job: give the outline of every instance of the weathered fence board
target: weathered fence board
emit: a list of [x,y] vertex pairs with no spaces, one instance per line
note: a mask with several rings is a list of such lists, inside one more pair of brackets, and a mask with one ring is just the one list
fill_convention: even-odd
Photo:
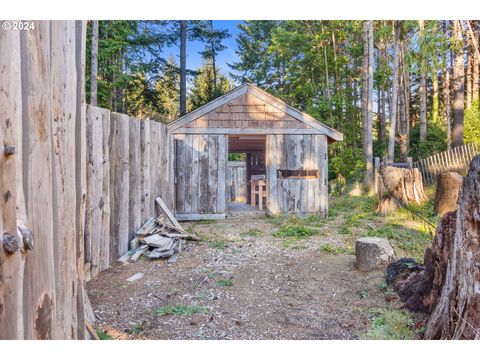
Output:
[[147,218],[155,215],[155,198],[160,195],[166,202],[171,204],[172,196],[169,192],[167,170],[171,161],[167,140],[166,125],[152,121],[130,118],[126,115],[111,112],[105,109],[88,105],[87,116],[87,144],[88,152],[87,181],[87,197],[85,237],[85,267],[88,279],[92,278],[126,252],[135,232]]
[[75,264],[76,263],[75,242],[71,240],[76,238],[76,228],[70,224],[76,215],[76,193],[71,190],[75,188],[75,148],[72,141],[75,136],[75,124],[72,120],[75,116],[77,108],[76,85],[77,81],[76,58],[75,47],[70,45],[75,43],[76,29],[75,22],[66,22],[52,21],[51,26],[51,68],[58,70],[51,73],[51,97],[53,158],[53,188],[52,186],[54,257],[55,274],[56,330],[52,337],[57,338],[68,334],[66,338],[77,338],[77,317],[71,315],[77,313],[76,288],[70,285],[75,282],[77,276]]
[[140,140],[140,120],[135,118],[129,119],[129,206],[129,222],[128,239],[133,239],[135,232],[141,225],[141,179],[142,173],[141,175]]
[[246,165],[244,161],[228,161],[227,182],[227,198],[229,202],[238,202],[242,203],[246,202],[246,193],[247,189],[246,178]]
[[425,184],[431,184],[435,182],[438,174],[451,171],[462,173],[466,173],[468,169],[469,164],[473,157],[480,153],[480,146],[477,144],[471,143],[450,150],[435,154],[429,157],[413,162],[413,167],[417,168],[421,171],[423,180]]
[[85,279],[93,277],[127,251],[130,238],[143,221],[155,213],[154,199],[160,195],[170,208],[173,204],[173,139],[165,125],[147,120],[143,121],[95,107],[85,105],[85,71],[86,25],[85,21],[36,21],[34,31],[0,31],[0,200],[0,339],[85,339]]
[[[0,226],[0,339],[69,339],[84,338],[85,330],[83,300],[84,279],[83,275],[84,263],[83,255],[84,195],[85,144],[84,79],[85,21],[36,21],[34,31],[0,31],[0,144],[2,148],[0,162],[0,185],[2,196]],[[4,152],[4,145],[12,146]]]

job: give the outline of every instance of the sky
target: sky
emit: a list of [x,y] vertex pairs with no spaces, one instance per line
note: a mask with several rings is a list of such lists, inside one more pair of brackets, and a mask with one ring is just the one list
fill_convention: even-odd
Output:
[[[231,69],[227,64],[237,61],[238,57],[235,52],[237,49],[236,37],[239,32],[237,25],[244,21],[238,20],[213,20],[213,27],[216,29],[228,29],[232,37],[225,39],[223,43],[227,48],[218,55],[217,60],[218,65],[220,68],[223,75],[228,75]],[[202,66],[202,58],[199,52],[203,50],[205,45],[199,41],[187,41],[187,69],[194,70]],[[165,49],[164,52],[166,58],[173,56],[179,64],[179,46],[174,46]]]

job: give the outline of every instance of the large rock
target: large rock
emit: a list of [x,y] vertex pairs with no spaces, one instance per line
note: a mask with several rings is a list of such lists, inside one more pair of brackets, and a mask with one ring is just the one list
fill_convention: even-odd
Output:
[[395,254],[393,249],[387,239],[376,237],[365,237],[361,238],[358,238],[355,243],[355,250],[357,262],[357,268],[361,271],[371,271],[384,266],[395,260]]
[[434,204],[434,208],[435,212],[442,216],[449,211],[453,211],[457,209],[457,201],[459,192],[463,182],[463,177],[459,174],[455,172],[445,172],[447,173],[440,174],[437,178],[437,186],[435,196]]

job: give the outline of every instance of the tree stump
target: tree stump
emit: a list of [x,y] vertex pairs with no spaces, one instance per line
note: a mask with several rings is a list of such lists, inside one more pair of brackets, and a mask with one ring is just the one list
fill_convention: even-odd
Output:
[[422,177],[420,171],[415,168],[401,168],[386,166],[380,170],[379,192],[380,200],[376,210],[384,215],[395,211],[398,206],[407,206],[412,203],[417,204],[422,204],[427,198],[424,191]]
[[434,205],[434,209],[436,213],[442,216],[447,212],[456,210],[457,204],[458,194],[462,185],[463,179],[461,175],[455,172],[445,172],[447,173],[440,174],[437,179],[437,186],[435,196]]
[[358,271],[372,271],[393,261],[395,261],[395,255],[392,247],[386,239],[377,237],[364,237],[356,240],[355,245],[355,251]]
[[407,296],[402,299],[411,310],[408,304],[418,304],[418,309],[429,314],[426,326],[425,339],[480,339],[480,266],[480,200],[480,154],[471,161],[468,174],[465,178],[458,197],[458,207],[456,211],[447,212],[440,220],[432,246],[426,250],[424,257],[425,265],[424,269],[412,272],[401,285],[402,289]]

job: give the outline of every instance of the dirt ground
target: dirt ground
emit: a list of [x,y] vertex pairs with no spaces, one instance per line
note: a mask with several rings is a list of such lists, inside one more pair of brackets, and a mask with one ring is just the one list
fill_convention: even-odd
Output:
[[[352,248],[338,232],[333,221],[320,228],[319,233],[307,239],[290,242],[284,238],[274,236],[278,226],[267,219],[232,219],[210,223],[184,223],[184,227],[206,239],[200,242],[188,241],[176,263],[170,264],[163,260],[153,261],[141,258],[138,262],[126,265],[117,263],[88,283],[88,293],[97,318],[96,325],[110,336],[119,339],[361,339],[369,328],[371,317],[369,309],[385,306],[399,306],[396,298],[382,291],[381,285],[384,281],[384,272],[361,273],[354,268],[355,259],[350,250],[336,254],[321,250],[340,245]],[[156,311],[181,305],[180,314],[164,315]],[[127,279],[138,272],[145,275],[139,280],[129,283]]]

